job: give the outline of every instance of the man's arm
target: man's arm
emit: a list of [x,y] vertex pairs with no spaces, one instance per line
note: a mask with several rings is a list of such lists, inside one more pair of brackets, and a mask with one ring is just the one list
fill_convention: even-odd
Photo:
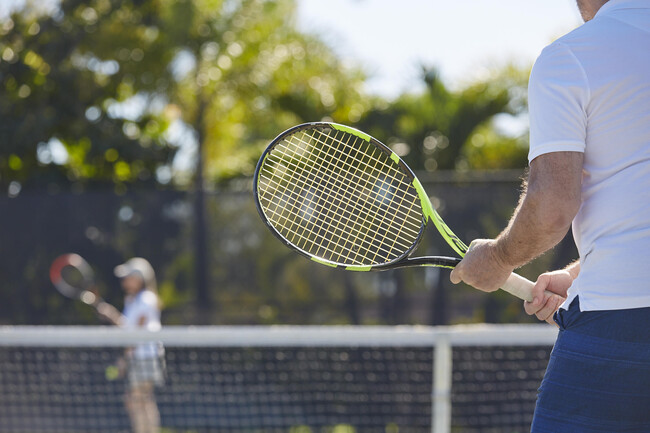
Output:
[[514,269],[527,263],[556,245],[566,234],[581,204],[581,187],[583,160],[583,152],[554,152],[541,155],[531,161],[528,182],[519,204],[505,230],[495,240],[474,240],[464,258],[451,273],[451,281],[456,284],[463,281],[480,290],[490,292],[499,289]]
[[564,268],[564,271],[567,271],[570,275],[572,279],[576,279],[580,272],[580,260],[576,260]]

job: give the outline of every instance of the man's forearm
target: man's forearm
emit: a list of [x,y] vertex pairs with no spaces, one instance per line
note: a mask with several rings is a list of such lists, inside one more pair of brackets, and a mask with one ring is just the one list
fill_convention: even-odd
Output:
[[537,200],[530,197],[524,197],[520,205],[515,212],[508,226],[497,238],[497,246],[500,256],[508,266],[515,268],[522,266],[552,248],[563,239],[570,227],[571,223],[554,217],[551,202],[547,203],[543,200]]
[[502,286],[514,269],[528,262],[554,246],[565,236],[581,204],[581,183],[583,154],[574,152],[555,152],[537,157],[531,163],[528,185],[508,226],[496,239],[480,239],[473,241],[463,259],[451,272],[450,279],[454,284],[463,281],[480,290],[488,292],[496,290]]
[[547,251],[561,241],[568,231],[580,205],[580,189],[583,157],[581,153],[559,152],[542,156],[534,160],[531,166],[528,184],[517,208],[507,227],[497,238],[497,250],[504,263],[515,268],[521,266]]
[[565,267],[564,270],[566,271],[571,275],[572,279],[576,279],[580,271],[580,260],[576,260],[570,264]]

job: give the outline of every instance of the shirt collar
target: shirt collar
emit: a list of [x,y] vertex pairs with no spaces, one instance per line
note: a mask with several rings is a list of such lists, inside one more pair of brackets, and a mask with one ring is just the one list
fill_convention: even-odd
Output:
[[602,6],[597,13],[596,17],[603,15],[616,10],[627,9],[646,9],[650,8],[650,1],[646,0],[610,0]]

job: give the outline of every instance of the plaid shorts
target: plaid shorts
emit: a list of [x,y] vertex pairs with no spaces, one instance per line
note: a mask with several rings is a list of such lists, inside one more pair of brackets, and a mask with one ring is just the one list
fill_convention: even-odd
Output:
[[160,356],[161,357],[137,359],[139,358],[133,358],[129,360],[128,371],[128,380],[131,388],[143,383],[150,382],[157,386],[162,386],[165,382],[165,362],[164,357]]

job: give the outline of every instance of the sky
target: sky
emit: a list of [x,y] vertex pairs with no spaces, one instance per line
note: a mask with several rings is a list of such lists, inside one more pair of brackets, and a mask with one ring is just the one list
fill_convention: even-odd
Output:
[[[298,27],[304,31],[318,34],[343,58],[361,65],[369,74],[368,90],[390,98],[409,90],[416,90],[421,84],[418,76],[419,65],[434,66],[438,68],[446,82],[453,87],[485,76],[490,69],[511,61],[529,67],[544,46],[582,23],[574,0],[296,0],[298,5]],[[46,7],[53,7],[60,0],[0,0],[0,16],[5,16],[9,10],[28,1]]]
[[485,76],[490,69],[511,62],[527,66],[532,64],[541,50],[553,40],[579,26],[582,22],[574,0],[298,0],[298,25],[302,30],[320,35],[344,59],[361,64],[371,77],[368,83],[368,90],[391,98],[404,91],[416,90],[420,84],[418,78],[419,65],[436,66],[447,84],[453,87]]

